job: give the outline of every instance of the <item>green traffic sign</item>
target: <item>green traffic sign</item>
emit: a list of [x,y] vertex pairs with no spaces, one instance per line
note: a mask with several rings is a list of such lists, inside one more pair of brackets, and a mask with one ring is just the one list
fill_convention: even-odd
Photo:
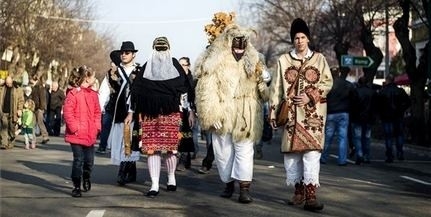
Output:
[[342,55],[341,58],[341,66],[345,67],[352,66],[364,67],[366,68],[371,66],[374,62],[370,57],[366,56],[358,56]]

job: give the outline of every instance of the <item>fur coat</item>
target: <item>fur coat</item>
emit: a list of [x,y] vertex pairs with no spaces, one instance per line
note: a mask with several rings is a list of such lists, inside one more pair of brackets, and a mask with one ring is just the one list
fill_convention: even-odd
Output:
[[[196,107],[201,126],[204,130],[213,130],[213,132],[222,135],[231,133],[234,142],[249,140],[255,142],[261,138],[263,126],[263,104],[268,98],[269,90],[266,85],[261,76],[264,67],[263,63],[259,58],[259,53],[249,42],[246,48],[244,54],[240,60],[236,61],[231,50],[232,38],[240,36],[244,36],[248,37],[249,32],[235,25],[229,25],[224,31],[204,52],[197,61],[195,71],[195,78],[197,78],[196,93]],[[213,126],[218,122],[222,123],[222,128],[215,130]]]

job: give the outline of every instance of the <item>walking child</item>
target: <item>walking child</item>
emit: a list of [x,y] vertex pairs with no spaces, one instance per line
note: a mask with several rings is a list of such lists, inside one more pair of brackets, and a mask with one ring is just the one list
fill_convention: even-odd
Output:
[[32,149],[36,148],[36,139],[33,135],[33,129],[35,125],[36,121],[34,112],[35,104],[33,100],[31,99],[27,99],[24,104],[23,114],[22,115],[21,120],[22,126],[22,130],[24,134],[25,144],[25,149]]
[[90,178],[94,162],[94,145],[96,142],[96,138],[101,129],[101,111],[97,92],[90,87],[96,82],[95,71],[85,66],[82,66],[78,69],[73,70],[69,78],[69,85],[71,87],[67,93],[64,106],[64,118],[66,126],[65,137],[65,141],[70,143],[73,154],[73,160],[71,177],[73,182],[74,188],[72,192],[72,197],[81,197],[81,177],[83,181],[82,191],[87,193],[91,188]]

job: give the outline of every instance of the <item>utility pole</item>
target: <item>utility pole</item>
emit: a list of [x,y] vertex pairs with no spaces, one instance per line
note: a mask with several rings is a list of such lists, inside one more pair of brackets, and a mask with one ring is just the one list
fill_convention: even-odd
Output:
[[385,27],[386,37],[385,56],[385,64],[384,79],[389,73],[389,16],[388,1],[386,1],[385,4],[385,15],[386,23]]
[[[431,1],[428,1],[428,6],[426,10],[428,11],[427,15],[428,29],[428,38],[427,47],[428,51],[427,55],[428,64],[427,71],[428,79],[431,80]],[[431,88],[431,85],[430,82],[428,88]],[[428,92],[430,92],[429,90]]]

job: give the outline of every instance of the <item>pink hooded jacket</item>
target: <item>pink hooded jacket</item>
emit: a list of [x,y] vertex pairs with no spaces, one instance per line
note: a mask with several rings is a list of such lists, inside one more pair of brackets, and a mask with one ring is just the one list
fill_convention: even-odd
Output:
[[69,143],[82,145],[83,146],[93,146],[96,142],[97,136],[101,129],[101,111],[98,98],[98,93],[90,88],[84,88],[80,87],[71,89],[67,93],[63,109],[64,118],[66,126],[65,137],[65,141]]

